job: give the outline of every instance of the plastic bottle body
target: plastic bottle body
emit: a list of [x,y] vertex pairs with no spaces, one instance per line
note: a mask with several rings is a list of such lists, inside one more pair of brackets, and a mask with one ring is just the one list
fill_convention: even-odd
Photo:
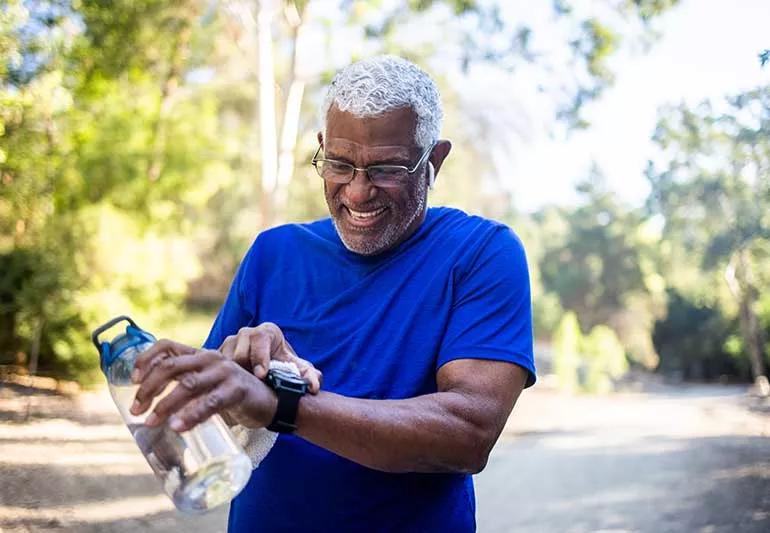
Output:
[[[251,473],[251,461],[236,442],[221,418],[216,414],[187,432],[177,433],[165,423],[155,427],[148,427],[143,423],[153,408],[138,416],[131,415],[129,409],[133,402],[138,386],[132,383],[130,377],[136,357],[150,347],[153,343],[144,343],[126,348],[105,370],[111,395],[136,442],[157,477],[161,480],[163,488],[179,510],[193,513],[206,511],[229,501],[238,494],[247,483]],[[154,401],[156,402],[174,387],[173,383]]]

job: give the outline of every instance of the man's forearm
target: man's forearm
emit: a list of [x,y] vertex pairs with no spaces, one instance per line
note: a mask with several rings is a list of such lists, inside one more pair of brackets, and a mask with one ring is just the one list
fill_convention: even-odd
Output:
[[500,421],[491,418],[483,400],[477,401],[459,392],[441,392],[403,400],[371,400],[351,398],[324,392],[317,395],[307,395],[301,400],[297,420],[297,434],[311,442],[353,461],[374,469],[391,472],[478,472],[485,466],[488,455],[499,433]]

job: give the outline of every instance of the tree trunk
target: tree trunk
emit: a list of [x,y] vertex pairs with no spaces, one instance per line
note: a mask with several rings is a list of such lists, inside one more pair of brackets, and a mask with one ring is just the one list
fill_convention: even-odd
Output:
[[181,27],[173,46],[171,53],[169,70],[163,82],[161,89],[161,95],[157,112],[157,117],[152,127],[150,160],[148,164],[147,176],[150,181],[156,181],[162,173],[166,144],[166,121],[173,104],[174,97],[179,87],[183,69],[192,34],[192,22],[195,12],[187,12],[180,21]]
[[259,0],[257,8],[257,19],[256,23],[258,47],[258,74],[259,94],[258,117],[260,137],[260,144],[262,199],[261,197],[262,217],[261,224],[263,228],[272,225],[274,214],[274,198],[277,182],[277,147],[275,89],[275,80],[272,38],[272,25],[275,8],[275,0]]
[[[38,369],[40,347],[45,320],[41,317],[36,324],[30,349],[30,356],[28,370],[29,386],[32,387],[34,382],[34,378]],[[28,398],[24,420],[29,420],[33,395],[30,395]]]
[[741,249],[732,257],[725,273],[729,288],[739,304],[739,319],[742,334],[751,365],[752,376],[761,391],[767,389],[767,378],[765,373],[764,352],[764,335],[754,308],[757,297],[757,291],[752,282],[751,269],[747,249]]
[[306,81],[304,64],[306,49],[305,41],[304,6],[299,10],[296,4],[291,2],[286,5],[285,14],[291,29],[292,55],[289,71],[290,78],[288,83],[289,87],[284,109],[284,114],[282,123],[277,175],[277,186],[275,198],[275,208],[280,217],[284,215],[288,196],[288,190],[293,174],[295,162],[295,154],[301,109]]
[[16,311],[13,299],[13,295],[5,295],[0,292],[0,365],[5,364],[10,364],[15,362],[15,355],[17,347],[16,343],[17,339],[16,334]]

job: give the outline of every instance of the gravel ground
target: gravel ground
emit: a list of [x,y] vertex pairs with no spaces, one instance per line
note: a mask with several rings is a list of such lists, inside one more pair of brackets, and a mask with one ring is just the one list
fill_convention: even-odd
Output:
[[[653,391],[594,397],[563,396],[540,386],[524,393],[484,472],[476,478],[479,531],[483,533],[524,532],[688,532],[770,532],[770,409],[747,395],[745,388],[717,386],[658,387]],[[224,531],[227,510],[190,518],[176,513],[161,491],[103,389],[70,397],[0,383],[0,531],[103,532],[165,531],[206,532]]]
[[477,477],[478,522],[480,532],[498,533],[507,532],[678,532],[725,533],[770,531],[770,418],[765,407],[745,394],[745,388],[713,386],[662,389],[654,393],[621,394],[605,397],[566,397],[539,391],[523,396],[506,434],[496,446],[486,470]]

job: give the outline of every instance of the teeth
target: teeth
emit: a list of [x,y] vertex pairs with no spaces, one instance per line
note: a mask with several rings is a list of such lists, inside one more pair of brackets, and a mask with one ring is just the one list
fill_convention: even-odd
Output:
[[348,209],[352,216],[357,218],[366,219],[374,217],[378,215],[383,212],[387,208],[383,207],[376,210],[367,212],[361,212],[355,211],[349,207]]

